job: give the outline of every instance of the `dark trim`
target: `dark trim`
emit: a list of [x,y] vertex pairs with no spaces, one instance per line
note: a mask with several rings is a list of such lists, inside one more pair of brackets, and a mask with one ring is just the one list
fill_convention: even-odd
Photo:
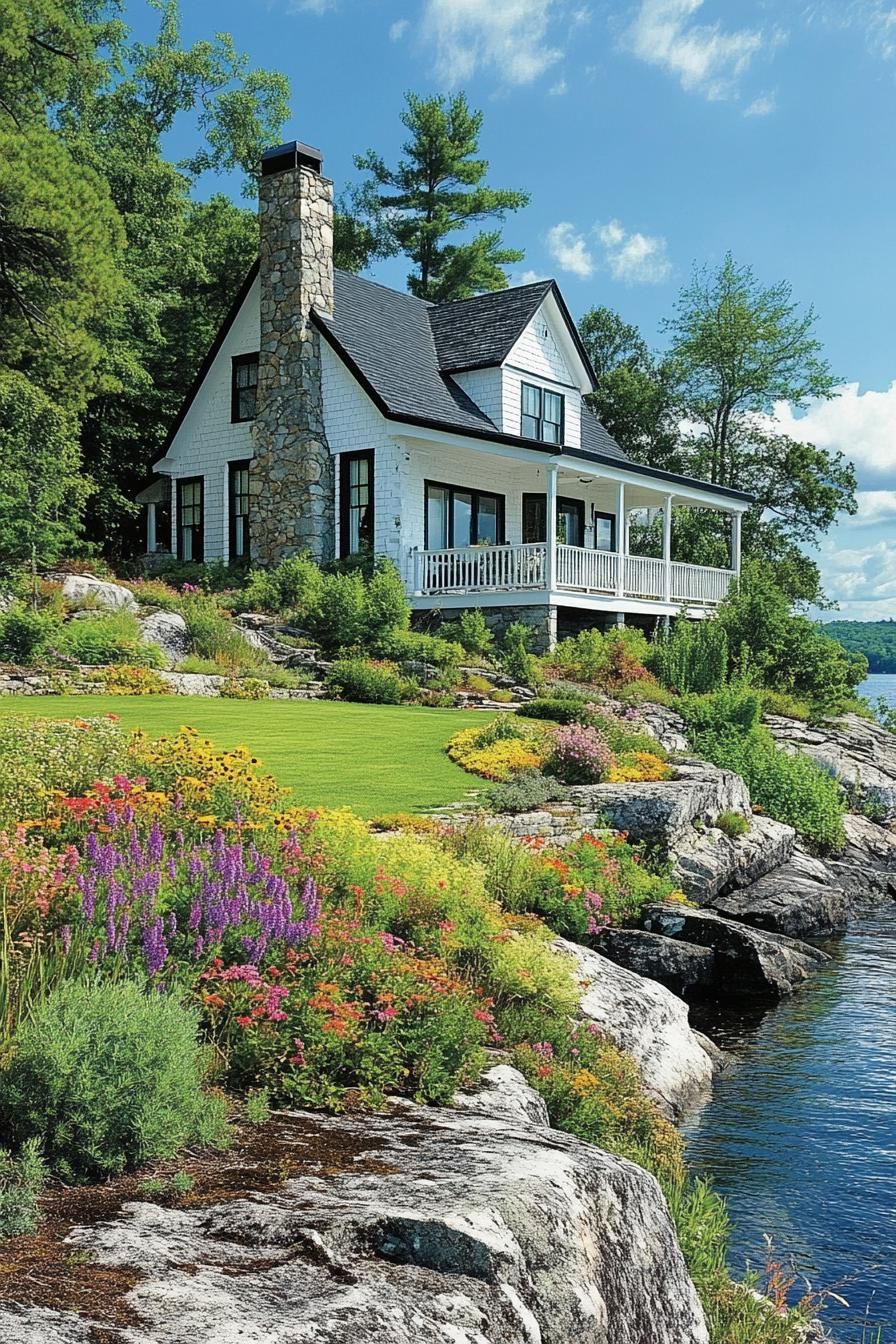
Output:
[[369,499],[368,504],[369,514],[370,548],[375,546],[375,505],[374,488],[375,454],[374,450],[339,453],[339,511],[340,527],[339,546],[340,558],[347,558],[351,553],[347,547],[349,527],[350,501],[349,468],[352,461],[366,459],[369,465],[368,486]]
[[586,505],[585,501],[569,497],[558,496],[556,500],[557,508],[559,513],[561,505],[567,508],[571,507],[578,515],[581,539],[580,545],[584,550],[585,546],[585,509]]
[[256,260],[243,282],[224,321],[206,355],[195,378],[166,435],[162,445],[161,456],[166,456],[168,451],[228,334],[258,274],[259,264]]
[[[598,519],[608,520],[611,525],[611,543],[609,548],[609,552],[617,552],[617,519],[616,514],[595,510],[592,515],[592,519],[595,524]],[[596,542],[596,527],[593,539],[593,549],[606,549],[597,547]]]
[[550,387],[545,387],[540,384],[524,381],[520,382],[520,423],[521,437],[528,437],[522,435],[522,421],[525,415],[523,408],[523,395],[525,388],[539,393],[541,413],[538,417],[527,417],[536,419],[542,428],[547,423],[554,423],[546,421],[544,413],[545,395],[551,395],[559,398],[561,403],[561,417],[559,423],[559,438],[557,442],[543,438],[537,438],[532,441],[542,444],[546,443],[558,450],[562,450],[565,436],[566,398],[563,393]]
[[[190,558],[190,562],[202,563],[204,559],[205,520],[205,505],[204,476],[199,475],[189,477],[177,478],[176,513],[175,525],[176,529],[176,552],[178,559],[184,560],[182,540],[182,513],[183,509],[182,496],[184,486],[198,484],[200,488],[199,504],[200,522],[198,526],[192,525],[194,533],[194,553]],[[198,532],[201,555],[195,555],[195,535]]]
[[506,508],[506,497],[497,491],[482,489],[427,479],[424,482],[424,549],[429,550],[428,494],[430,487],[448,491],[452,497],[449,505],[448,526],[449,533],[448,548],[453,548],[455,544],[454,537],[453,496],[457,492],[469,494],[472,500],[471,508],[474,515],[477,511],[477,501],[482,495],[497,500],[496,528],[498,535],[496,544],[504,544]]
[[504,433],[495,427],[488,429],[459,425],[434,418],[393,411],[372,384],[323,319],[316,312],[312,312],[312,319],[327,341],[380,412],[389,421],[410,426],[446,432],[458,436],[472,438],[542,453],[548,456],[567,457],[631,471],[636,474],[696,488],[708,493],[749,503],[755,502],[755,497],[746,493],[636,463],[627,458],[591,452],[573,447],[552,445]]
[[259,360],[259,351],[231,356],[231,423],[250,423],[257,415],[247,416],[240,416],[239,411],[239,389],[237,383],[237,368],[256,366],[256,407],[258,386],[257,379],[257,372]]
[[241,459],[228,462],[228,532],[229,536],[228,551],[228,558],[230,563],[240,559],[248,559],[251,552],[251,519],[249,514],[244,515],[245,521],[244,525],[246,545],[242,556],[235,555],[236,526],[236,517],[234,507],[235,494],[234,487],[234,476],[237,471],[250,471],[251,459]]

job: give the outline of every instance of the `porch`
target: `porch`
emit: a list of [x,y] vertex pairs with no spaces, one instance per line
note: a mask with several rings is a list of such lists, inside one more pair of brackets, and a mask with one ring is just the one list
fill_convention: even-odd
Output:
[[412,554],[412,595],[415,599],[487,595],[490,599],[501,594],[562,594],[570,598],[603,598],[618,601],[627,599],[674,608],[715,608],[724,599],[737,572],[733,569],[716,569],[659,558],[635,556],[555,542],[552,554],[546,542],[452,548],[433,551],[416,550]]

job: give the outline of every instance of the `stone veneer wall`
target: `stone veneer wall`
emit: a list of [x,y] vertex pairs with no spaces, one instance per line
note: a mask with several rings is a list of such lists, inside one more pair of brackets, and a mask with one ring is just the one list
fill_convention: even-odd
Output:
[[307,549],[317,560],[332,560],[335,547],[335,471],[325,432],[321,365],[320,336],[310,319],[312,308],[330,316],[333,311],[333,184],[306,166],[298,166],[262,177],[260,184],[260,337],[257,414],[251,428],[255,455],[250,474],[252,558],[269,564]]

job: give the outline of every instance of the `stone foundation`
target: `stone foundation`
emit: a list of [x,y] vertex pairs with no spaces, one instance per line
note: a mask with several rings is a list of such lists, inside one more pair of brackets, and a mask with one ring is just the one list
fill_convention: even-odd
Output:
[[[475,608],[481,611],[488,627],[499,642],[512,622],[521,622],[529,627],[533,633],[531,652],[546,653],[557,643],[557,608],[546,604],[491,607],[485,606]],[[413,613],[414,628],[436,632],[440,625],[458,619],[461,609],[428,610]]]

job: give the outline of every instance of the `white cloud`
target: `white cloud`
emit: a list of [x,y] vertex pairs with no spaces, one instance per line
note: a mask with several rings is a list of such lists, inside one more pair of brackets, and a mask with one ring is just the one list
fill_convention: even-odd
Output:
[[743,116],[748,117],[765,117],[771,114],[776,110],[777,104],[775,95],[761,95],[753,100],[744,110]]
[[482,68],[494,69],[505,83],[521,85],[532,82],[558,61],[563,53],[549,41],[549,26],[558,9],[558,0],[425,0],[422,22],[423,35],[435,46],[437,75],[445,84],[455,87],[470,79]]
[[573,224],[568,222],[560,222],[549,229],[546,240],[548,253],[561,269],[586,279],[594,273],[595,263],[584,236],[577,232]]
[[663,283],[672,272],[672,264],[667,254],[667,244],[664,238],[645,235],[639,232],[629,233],[617,219],[597,227],[595,231],[604,249],[605,263],[613,279],[627,283]]
[[389,36],[391,41],[396,42],[400,41],[406,33],[410,25],[410,20],[403,18],[392,23],[389,29]]
[[514,284],[520,286],[524,286],[540,282],[550,278],[534,270],[527,270],[514,277]]
[[853,525],[875,525],[885,522],[896,522],[896,490],[857,490],[858,513],[852,520]]
[[550,96],[564,96],[568,91],[568,85],[565,78],[560,78],[549,90]]
[[685,91],[701,93],[711,101],[735,96],[739,79],[764,44],[762,32],[746,29],[724,31],[720,23],[701,23],[695,19],[705,0],[640,0],[640,8],[628,35],[628,45],[635,55],[677,77]]
[[888,541],[883,540],[863,548],[835,548],[833,539],[829,539],[821,550],[820,558],[825,590],[831,598],[840,604],[844,614],[858,616],[858,605],[867,613],[863,618],[874,619],[896,614],[896,550]]
[[855,27],[861,30],[871,51],[884,59],[896,57],[896,9],[890,0],[816,0],[804,13],[808,21],[818,21],[835,28]]
[[335,9],[336,5],[336,0],[291,0],[288,7],[290,13],[303,12],[308,12],[321,15],[330,10]]
[[859,383],[845,384],[831,400],[812,404],[804,414],[796,415],[788,403],[780,403],[775,408],[775,423],[780,430],[797,439],[808,441],[828,450],[840,450],[866,474],[873,476],[887,475],[892,480],[896,471],[896,379],[887,390],[859,392]]

